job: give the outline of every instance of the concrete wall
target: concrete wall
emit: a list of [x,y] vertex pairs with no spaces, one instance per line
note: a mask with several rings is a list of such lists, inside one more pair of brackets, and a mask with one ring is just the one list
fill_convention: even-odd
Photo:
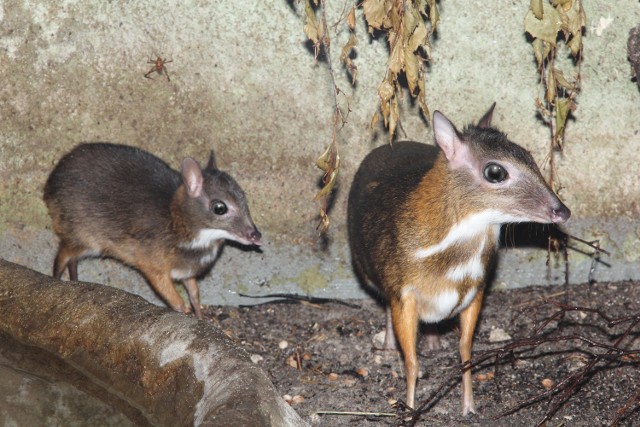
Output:
[[[249,253],[227,246],[214,270],[201,284],[203,304],[238,303],[235,292],[258,293],[289,291],[336,296],[362,296],[351,272],[345,232],[346,194],[358,163],[371,148],[387,142],[384,130],[369,131],[369,121],[377,106],[376,87],[382,79],[387,57],[386,41],[369,38],[359,9],[357,59],[359,83],[352,89],[343,70],[337,72],[352,111],[339,135],[342,167],[326,252],[316,235],[317,207],[313,200],[320,174],[313,161],[331,141],[332,91],[327,68],[315,62],[305,42],[301,4],[285,0],[250,2],[159,2],[5,0],[0,6],[0,257],[49,273],[57,244],[41,195],[44,183],[55,162],[78,142],[99,140],[138,145],[157,154],[176,167],[187,154],[205,161],[209,149],[216,148],[219,165],[235,176],[248,194],[253,215],[267,242],[262,253]],[[625,49],[629,29],[640,22],[640,5],[634,0],[607,2],[584,0],[588,22],[582,71],[583,84],[574,121],[568,126],[565,155],[558,160],[558,175],[564,188],[561,196],[574,213],[565,230],[589,240],[599,238],[613,256],[595,272],[597,280],[640,278],[640,153],[640,92],[632,77]],[[441,21],[427,78],[427,100],[432,110],[439,109],[459,125],[477,120],[493,100],[498,102],[493,124],[507,132],[511,139],[530,149],[539,164],[546,158],[548,131],[537,119],[534,101],[539,92],[531,48],[522,30],[528,2],[500,2],[493,7],[482,1],[445,0],[440,2]],[[561,280],[564,270],[545,268],[545,251],[511,248],[503,251],[495,285],[505,288]],[[85,261],[80,268],[80,278],[121,287],[158,301],[138,274],[111,261]],[[433,134],[407,99],[402,109],[403,126],[409,138],[431,143]],[[143,78],[151,66],[147,61],[157,55],[173,60],[167,66],[172,81],[156,74],[152,80]],[[590,264],[589,257],[571,252],[572,281],[585,281]],[[339,27],[333,38],[334,64],[348,35]],[[330,1],[329,21],[335,22],[345,2]]]

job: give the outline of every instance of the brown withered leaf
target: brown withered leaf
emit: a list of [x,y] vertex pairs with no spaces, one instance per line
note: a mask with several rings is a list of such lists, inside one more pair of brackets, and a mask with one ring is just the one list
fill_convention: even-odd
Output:
[[539,38],[549,43],[553,46],[556,46],[557,34],[562,29],[562,20],[557,10],[545,1],[543,4],[543,19],[538,19],[530,9],[524,19],[525,31],[535,38]]
[[346,45],[342,49],[340,58],[345,64],[352,78],[352,85],[355,84],[357,77],[357,72],[358,70],[356,65],[352,61],[349,55],[350,55],[351,50],[355,47],[357,43],[357,39],[354,33],[351,33],[350,37]]
[[407,45],[411,53],[416,52],[419,48],[425,44],[428,39],[428,32],[427,28],[422,19],[417,19],[414,29],[410,35],[409,34]]
[[409,46],[405,46],[404,53],[405,73],[411,95],[415,97],[419,90],[419,86],[418,83],[422,76],[419,69],[419,61],[416,55],[414,55]]
[[388,128],[389,126],[389,138],[390,142],[392,141],[394,136],[396,127],[399,120],[399,109],[398,100],[395,96],[391,101],[390,106],[389,123]]
[[573,84],[569,83],[566,79],[562,70],[556,69],[558,68],[553,68],[552,73],[557,85],[558,86],[566,90],[571,91],[575,88],[575,84]]
[[347,23],[350,30],[353,31],[355,30],[356,14],[356,9],[355,5],[353,5],[347,17]]
[[418,82],[419,88],[419,92],[417,96],[418,101],[421,109],[423,113],[427,120],[431,123],[431,115],[428,107],[426,103],[426,92],[424,78],[420,78]]
[[306,18],[304,26],[304,32],[307,37],[315,44],[319,43],[322,37],[322,33],[321,28],[318,23],[316,19],[315,12],[310,4],[309,0],[307,0],[305,4],[305,12]]
[[384,22],[386,18],[385,0],[365,0],[361,3],[363,8],[365,17],[369,27],[369,32],[372,32],[372,29],[381,29]]
[[530,9],[534,15],[536,19],[541,20],[543,17],[543,5],[542,0],[531,0],[530,3]]
[[390,57],[388,63],[388,68],[389,72],[393,75],[397,75],[404,67],[404,57],[401,40],[397,40],[391,52]]
[[316,166],[325,172],[323,179],[323,188],[315,195],[315,200],[319,200],[323,197],[328,196],[331,192],[336,183],[336,179],[338,175],[340,163],[340,158],[335,140],[316,161]]
[[532,43],[534,51],[534,54],[536,58],[539,69],[542,67],[543,63],[548,57],[550,52],[551,52],[551,48],[550,44],[538,38],[535,38]]
[[370,129],[373,130],[379,121],[379,116],[377,110],[372,117],[371,121],[370,122]]
[[563,147],[566,122],[569,112],[574,108],[573,101],[568,98],[557,98],[555,107],[556,117],[556,142],[558,146],[562,149]]
[[556,86],[556,82],[553,75],[553,66],[550,66],[547,71],[546,82],[547,87],[546,94],[546,99],[550,104],[554,102],[557,93]]
[[571,38],[567,44],[567,45],[571,51],[573,56],[575,57],[581,52],[582,48],[582,34],[579,32],[574,35]]
[[431,27],[431,31],[432,33],[435,29],[440,18],[439,13],[437,6],[436,0],[429,0],[429,16]]
[[384,80],[378,89],[378,93],[382,101],[387,102],[394,96],[394,89],[392,85],[389,81],[390,80]]

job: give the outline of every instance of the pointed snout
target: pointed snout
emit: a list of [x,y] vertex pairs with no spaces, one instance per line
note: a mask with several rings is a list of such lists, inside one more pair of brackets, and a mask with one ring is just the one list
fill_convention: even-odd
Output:
[[568,220],[571,215],[571,211],[560,201],[558,206],[552,208],[550,216],[551,222],[555,224],[560,224],[564,223]]
[[249,232],[248,238],[252,245],[261,246],[262,244],[262,236],[260,232],[254,224],[253,229],[250,233]]

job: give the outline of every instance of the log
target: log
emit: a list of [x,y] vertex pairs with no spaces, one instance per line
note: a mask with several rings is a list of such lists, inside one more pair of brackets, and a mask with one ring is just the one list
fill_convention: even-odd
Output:
[[307,425],[280,396],[264,371],[250,361],[249,355],[210,323],[149,303],[140,297],[108,286],[81,282],[62,282],[0,258],[0,345],[31,354],[36,351],[41,364],[77,387],[115,407],[138,425],[171,426],[201,425],[220,426],[301,426]]

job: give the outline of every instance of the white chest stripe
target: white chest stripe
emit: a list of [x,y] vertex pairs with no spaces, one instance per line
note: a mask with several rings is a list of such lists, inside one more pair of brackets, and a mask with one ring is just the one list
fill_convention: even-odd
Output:
[[456,282],[462,281],[467,276],[474,280],[481,279],[484,275],[484,266],[481,258],[486,242],[486,238],[485,238],[474,256],[466,262],[458,265],[448,270],[446,277],[450,280]]
[[194,239],[190,242],[182,246],[188,249],[193,249],[206,248],[212,245],[215,241],[223,239],[232,240],[238,240],[235,236],[229,232],[225,230],[219,229],[201,229],[198,233]]
[[456,243],[467,240],[487,231],[487,227],[493,225],[497,225],[505,223],[529,221],[527,218],[508,214],[495,210],[486,210],[481,212],[468,216],[452,226],[444,239],[434,245],[419,249],[414,252],[415,259],[424,259],[444,251]]

